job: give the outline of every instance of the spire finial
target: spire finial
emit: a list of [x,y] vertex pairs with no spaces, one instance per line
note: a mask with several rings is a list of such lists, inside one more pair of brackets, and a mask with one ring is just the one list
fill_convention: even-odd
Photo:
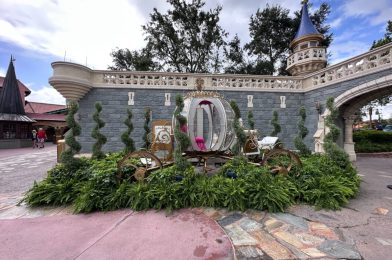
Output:
[[303,5],[308,3],[308,0],[302,0],[301,2]]

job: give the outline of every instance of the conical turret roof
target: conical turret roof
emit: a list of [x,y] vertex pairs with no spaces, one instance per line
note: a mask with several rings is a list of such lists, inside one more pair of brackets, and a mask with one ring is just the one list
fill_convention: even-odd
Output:
[[25,115],[24,105],[20,93],[13,63],[12,55],[11,58],[6,75],[3,82],[3,86],[0,98],[0,113],[9,114],[14,114]]
[[310,35],[320,34],[315,27],[311,20],[309,16],[308,10],[308,6],[307,2],[309,1],[304,0],[306,1],[303,1],[301,20],[299,28],[295,36],[293,41],[294,41],[305,36]]

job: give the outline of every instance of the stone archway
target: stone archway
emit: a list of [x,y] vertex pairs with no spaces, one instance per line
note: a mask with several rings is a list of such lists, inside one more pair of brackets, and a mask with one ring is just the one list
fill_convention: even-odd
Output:
[[[337,97],[335,99],[335,106],[340,110],[342,119],[344,120],[344,129],[343,133],[344,137],[344,150],[350,155],[350,160],[354,161],[356,160],[356,156],[354,148],[353,135],[353,131],[352,127],[354,120],[354,113],[360,108],[364,106],[373,100],[388,95],[392,95],[392,75],[388,75],[365,83],[346,91]],[[327,109],[322,116],[319,117],[318,130],[314,136],[315,140],[315,152],[323,152],[322,146],[324,137],[328,130],[325,126],[324,119],[330,113]]]

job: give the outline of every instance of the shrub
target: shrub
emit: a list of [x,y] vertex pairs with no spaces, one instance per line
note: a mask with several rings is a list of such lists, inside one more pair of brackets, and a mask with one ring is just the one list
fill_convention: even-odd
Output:
[[143,141],[144,143],[142,147],[146,149],[150,149],[149,148],[151,144],[149,139],[149,135],[151,131],[150,126],[151,114],[151,110],[150,108],[146,108],[145,111],[145,115],[144,113],[145,120],[143,128],[144,128]]
[[308,130],[305,126],[306,114],[306,109],[303,107],[301,107],[299,111],[300,120],[298,123],[298,131],[299,129],[298,136],[294,139],[294,143],[297,150],[299,150],[300,154],[305,155],[310,155],[311,153],[310,149],[307,147],[303,140],[307,135],[308,134]]
[[134,152],[135,150],[134,140],[130,137],[131,134],[134,128],[133,129],[132,116],[133,118],[132,111],[128,109],[127,110],[127,117],[124,122],[124,123],[127,127],[127,130],[121,135],[121,139],[122,141],[125,145],[124,149],[124,153],[126,154],[130,152]]
[[240,123],[241,114],[238,106],[234,100],[230,100],[230,105],[234,112],[235,117],[233,122],[233,126],[236,137],[236,142],[233,146],[232,151],[233,149],[234,154],[238,156],[242,154],[242,148],[244,145],[246,141],[246,135],[243,128]]
[[353,140],[355,143],[355,152],[364,152],[368,153],[377,152],[392,152],[392,133],[388,132],[369,130],[357,131],[353,133]]
[[327,101],[327,107],[330,113],[325,120],[326,125],[329,129],[328,133],[325,137],[323,146],[325,151],[328,156],[342,168],[348,168],[352,167],[348,154],[335,143],[340,135],[340,129],[335,125],[335,121],[339,115],[339,111],[335,108],[334,104],[334,100],[331,96]]
[[273,136],[277,136],[281,131],[281,127],[278,120],[278,113],[277,111],[273,111],[273,116],[271,122],[272,127],[273,125],[273,130],[270,135]]
[[70,166],[71,166],[78,163],[78,159],[74,158],[74,155],[80,151],[81,149],[81,145],[76,141],[76,137],[80,135],[81,131],[81,129],[80,125],[76,122],[74,117],[77,112],[79,108],[78,104],[76,102],[72,101],[68,104],[68,114],[66,118],[66,122],[68,127],[69,127],[69,132],[67,132],[66,136],[65,141],[69,148],[61,154],[61,162]]
[[248,111],[247,120],[248,118],[248,124],[250,129],[253,130],[255,126],[254,116],[252,111]]
[[174,131],[174,136],[176,141],[176,145],[174,153],[174,157],[175,163],[176,168],[180,173],[186,170],[191,164],[181,154],[191,145],[188,135],[183,130],[187,123],[187,119],[181,113],[184,107],[184,101],[182,95],[176,95],[176,108],[174,114],[175,119],[176,117],[176,123]]
[[[236,157],[225,164],[216,175],[208,176],[196,173],[193,167],[189,167],[180,173],[175,165],[152,173],[142,182],[135,182],[131,179],[125,179],[121,182],[117,182],[117,162],[122,158],[121,153],[113,153],[101,160],[93,160],[81,159],[80,168],[75,171],[71,171],[63,165],[59,165],[49,171],[47,178],[39,183],[35,183],[24,199],[29,206],[52,205],[63,205],[70,204],[74,206],[75,212],[85,212],[113,210],[127,207],[134,210],[163,209],[170,210],[189,207],[224,207],[230,210],[241,210],[252,209],[267,210],[271,212],[280,212],[296,202],[306,202],[319,208],[338,209],[358,193],[359,179],[354,168],[347,170],[340,167],[326,155],[312,155],[303,159],[303,167],[294,169],[287,177],[271,174],[269,168],[256,166],[247,162],[244,157]],[[236,175],[227,175],[227,171],[234,171]]]
[[97,141],[93,144],[92,151],[93,151],[92,156],[93,159],[101,159],[105,157],[105,153],[102,152],[102,147],[107,141],[107,139],[99,130],[105,126],[105,122],[100,118],[100,114],[102,110],[102,105],[98,102],[96,102],[95,105],[96,110],[94,114],[93,115],[93,119],[96,123],[96,126],[94,127],[91,136]]

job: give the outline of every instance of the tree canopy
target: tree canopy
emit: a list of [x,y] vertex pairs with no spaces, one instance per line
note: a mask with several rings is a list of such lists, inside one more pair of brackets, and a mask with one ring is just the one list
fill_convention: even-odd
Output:
[[[146,47],[137,51],[131,51],[127,49],[116,49],[112,51],[113,64],[109,69],[120,70],[156,70],[197,73],[210,72],[217,72],[247,74],[288,74],[285,70],[287,60],[289,53],[289,45],[299,27],[301,15],[301,10],[294,12],[294,16],[290,16],[289,10],[279,5],[267,6],[263,9],[259,9],[250,18],[249,28],[250,42],[242,44],[237,34],[229,40],[228,33],[221,27],[219,23],[222,6],[217,6],[213,9],[205,10],[205,1],[201,0],[186,1],[182,0],[167,0],[171,8],[165,12],[161,12],[154,8],[147,23],[142,28],[146,37]],[[317,29],[325,36],[324,44],[327,48],[332,40],[332,35],[329,31],[329,26],[325,23],[330,11],[330,6],[326,3],[322,3],[310,17]]]
[[386,32],[384,36],[384,38],[378,40],[374,40],[372,45],[371,48],[372,49],[379,47],[380,47],[391,42],[392,42],[392,20],[389,20],[387,23]]

